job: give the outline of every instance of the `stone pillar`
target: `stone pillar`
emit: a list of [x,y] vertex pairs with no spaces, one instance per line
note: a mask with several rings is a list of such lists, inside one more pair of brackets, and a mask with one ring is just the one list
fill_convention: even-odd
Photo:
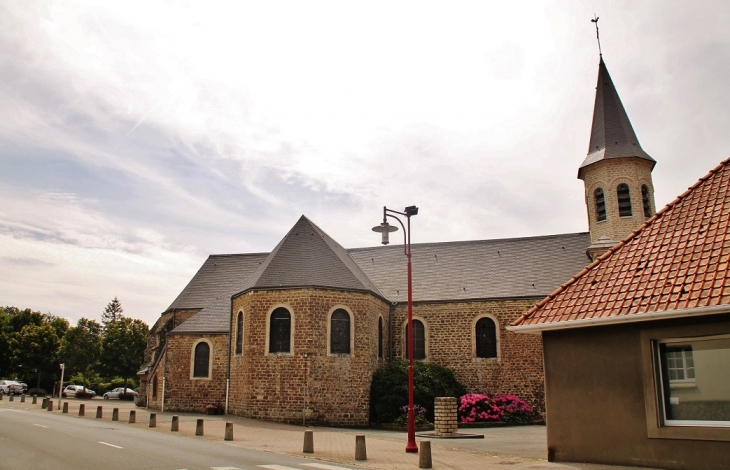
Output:
[[63,404],[63,408],[62,413],[67,414],[68,412],[68,402],[64,402]]
[[231,422],[226,422],[224,440],[228,441],[232,441],[233,439],[233,423]]
[[20,399],[21,403],[24,403],[25,401],[25,395],[21,395]]
[[38,396],[34,395],[32,397],[32,403],[33,405],[37,404],[37,397]]
[[103,407],[101,406],[97,406],[96,417],[97,419],[101,419],[103,415]]
[[112,421],[118,421],[119,417],[119,409],[117,408],[113,408],[112,419]]
[[132,424],[136,423],[136,410],[130,410],[129,417],[129,423]]
[[173,415],[172,417],[171,428],[171,432],[178,432],[179,430],[179,418],[177,415]]
[[195,436],[203,436],[204,434],[204,419],[197,419]]
[[303,453],[314,453],[313,434],[313,430],[305,430],[303,448]]
[[431,448],[429,439],[420,441],[419,464],[419,469],[428,469],[432,468]]
[[367,460],[366,443],[365,439],[365,435],[356,435],[356,442],[355,459],[360,461]]
[[14,395],[10,394],[12,395],[9,395],[9,400],[10,402],[14,401]]
[[454,397],[435,397],[434,416],[434,434],[440,437],[455,436],[458,432],[457,407],[457,399]]
[[47,404],[47,411],[53,411],[53,409],[54,405],[52,400],[49,400]]
[[153,428],[156,427],[156,413],[150,413],[149,418],[149,427]]
[[78,416],[85,416],[85,404],[81,404],[80,403],[79,408]]

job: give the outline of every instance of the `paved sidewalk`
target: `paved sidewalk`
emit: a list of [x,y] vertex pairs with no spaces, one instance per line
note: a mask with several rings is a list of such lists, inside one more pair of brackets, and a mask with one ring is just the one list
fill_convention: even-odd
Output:
[[[195,413],[162,413],[135,407],[132,403],[124,401],[95,399],[91,400],[64,399],[69,403],[68,419],[96,419],[97,406],[102,406],[102,420],[111,421],[113,408],[119,408],[119,426],[133,426],[155,432],[171,433],[172,414],[179,416],[179,436],[185,438],[218,441],[222,445],[266,451],[309,459],[318,459],[353,468],[401,470],[419,468],[419,454],[405,454],[406,434],[401,432],[378,430],[296,426],[221,415],[212,416]],[[545,426],[519,426],[466,430],[470,433],[483,434],[485,439],[430,439],[433,465],[433,469],[468,470],[482,469],[487,470],[529,469],[534,470],[628,470],[636,467],[627,467],[549,462],[545,459],[546,431]],[[35,412],[49,412],[41,408],[41,399],[33,406],[29,397],[21,404],[17,396],[12,403],[5,396],[0,403],[0,408],[12,408]],[[367,461],[355,461],[355,439],[357,435],[366,435]],[[314,453],[305,455],[302,451],[305,429],[313,429]],[[233,441],[224,441],[226,421],[233,423]],[[204,436],[195,436],[197,419],[204,419]],[[136,410],[136,424],[128,424],[130,410]],[[149,428],[150,413],[156,413],[156,427]],[[53,413],[61,414],[59,400],[55,398]],[[84,417],[78,417],[79,407],[83,403],[86,409]],[[417,437],[419,442],[425,438]]]

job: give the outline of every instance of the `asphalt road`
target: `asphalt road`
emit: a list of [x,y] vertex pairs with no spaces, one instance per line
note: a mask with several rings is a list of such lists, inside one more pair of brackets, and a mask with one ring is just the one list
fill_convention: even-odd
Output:
[[198,440],[174,434],[151,432],[107,421],[94,421],[83,419],[69,419],[68,415],[37,413],[6,409],[0,411],[0,470],[42,469],[55,470],[135,470],[139,469],[162,470],[211,470],[261,470],[314,469],[339,470],[348,468],[314,460],[307,460],[259,451],[243,449],[222,443]]

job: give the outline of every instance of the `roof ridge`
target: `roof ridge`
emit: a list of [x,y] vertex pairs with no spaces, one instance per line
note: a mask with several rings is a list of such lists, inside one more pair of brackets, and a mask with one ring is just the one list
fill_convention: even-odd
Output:
[[565,283],[560,286],[536,304],[511,324],[511,326],[517,326],[529,318],[538,310],[549,301],[556,297],[581,278],[602,263],[614,253],[634,239],[645,229],[666,215],[666,213],[673,209],[686,198],[703,183],[719,172],[726,166],[730,165],[730,156],[699,179],[695,183],[647,220],[640,226],[619,242],[604,253]]

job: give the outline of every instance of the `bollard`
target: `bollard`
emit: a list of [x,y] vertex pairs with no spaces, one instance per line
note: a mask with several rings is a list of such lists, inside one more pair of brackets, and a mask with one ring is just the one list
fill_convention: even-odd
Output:
[[25,395],[21,395],[21,400],[20,398],[21,403],[24,403],[25,401]]
[[102,409],[103,408],[100,404],[100,406],[97,406],[96,417],[97,419],[101,419],[102,417],[103,412]]
[[37,404],[37,397],[38,396],[34,395],[32,397],[32,403],[33,405]]
[[62,413],[67,414],[68,412],[68,402],[64,402],[63,404],[63,408]]
[[179,418],[177,415],[173,415],[172,417],[171,430],[173,432],[178,432],[179,430]]
[[233,439],[233,423],[231,422],[226,422],[224,440],[228,441],[232,441]]
[[43,398],[43,400],[41,404],[41,408],[44,409],[48,408],[47,407],[48,400],[47,398]]
[[204,434],[204,419],[197,419],[196,427],[196,431],[195,435],[198,436],[203,436]]
[[305,430],[304,436],[303,453],[314,453],[313,436],[313,430]]
[[429,440],[423,440],[418,444],[420,444],[419,457],[419,469],[428,469],[432,468],[431,449]]
[[366,446],[365,437],[364,435],[356,435],[356,441],[355,460],[367,460]]
[[53,411],[53,406],[54,408],[53,401],[51,400],[49,400],[47,404],[47,411]]
[[4,398],[4,393],[0,393],[0,400],[1,402]]
[[118,421],[119,415],[119,409],[117,408],[113,408],[112,421]]
[[129,417],[129,423],[132,424],[136,423],[136,410],[130,410]]
[[14,401],[14,395],[9,395],[9,400],[10,402]]
[[149,418],[149,427],[152,428],[156,427],[156,413],[150,413]]
[[80,404],[79,406],[79,410],[78,415],[81,416],[85,416],[85,404]]

